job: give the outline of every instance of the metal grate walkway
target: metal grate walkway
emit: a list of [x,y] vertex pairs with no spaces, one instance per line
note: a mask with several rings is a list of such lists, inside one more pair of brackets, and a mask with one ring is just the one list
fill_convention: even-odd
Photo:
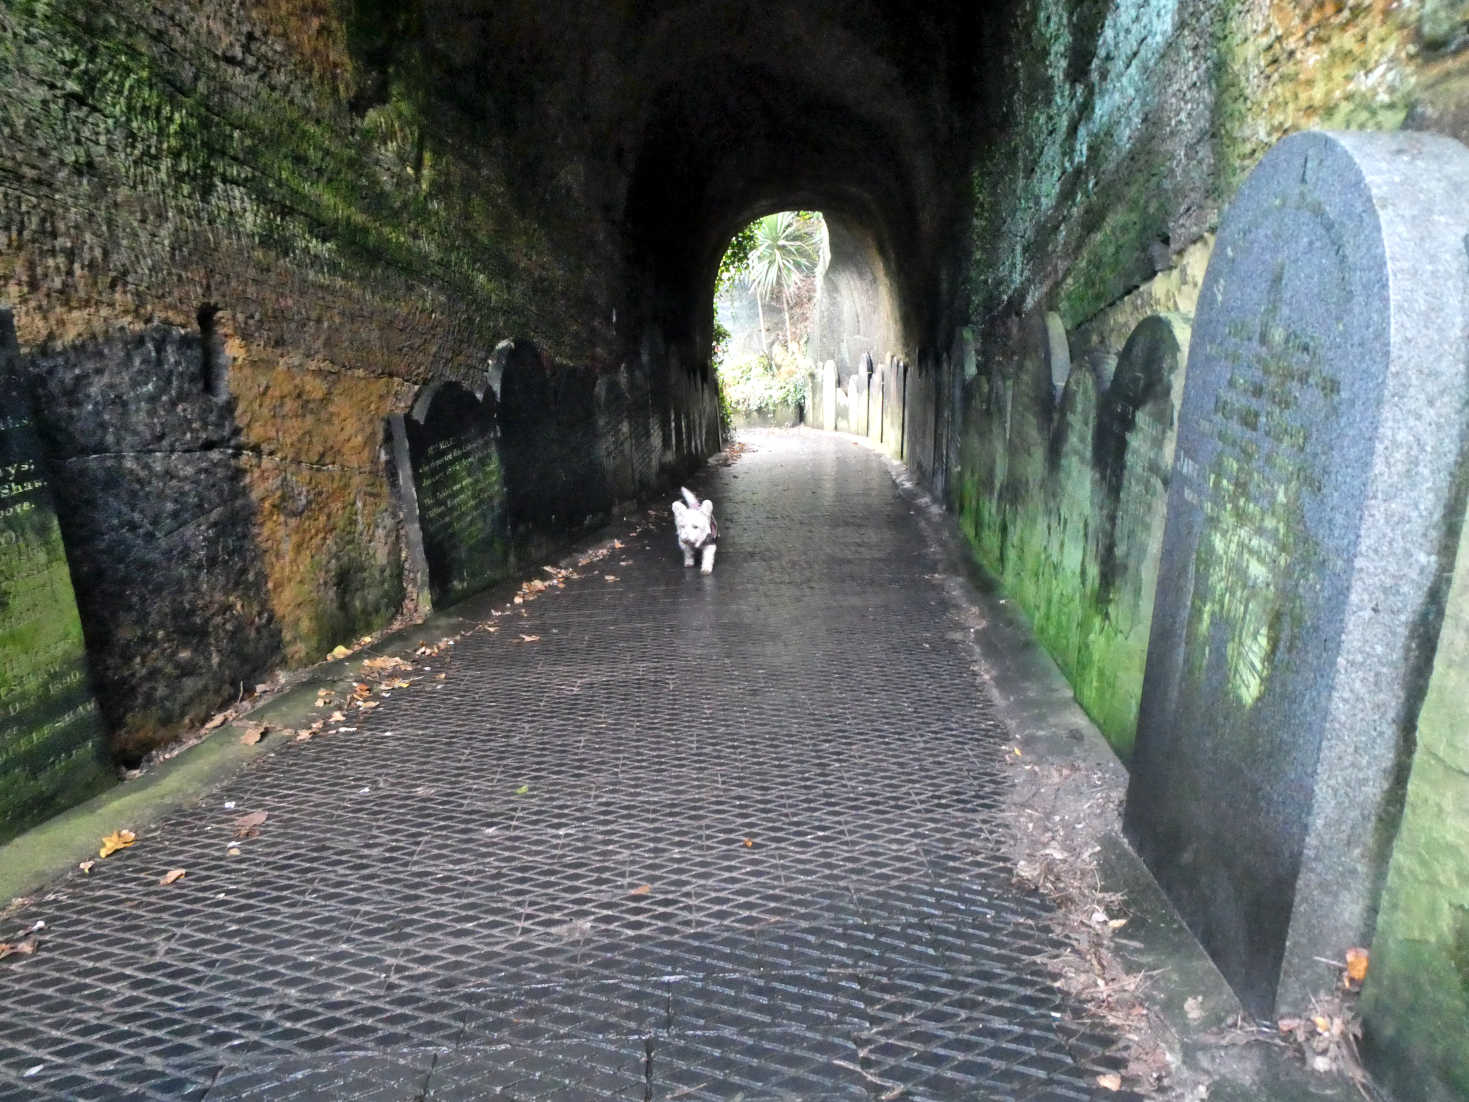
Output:
[[[0,1098],[670,1099],[1090,1098],[1108,1040],[1070,1025],[1043,961],[1057,948],[1045,902],[1014,887],[1005,854],[1003,733],[981,692],[962,628],[906,504],[878,458],[840,437],[761,433],[752,452],[700,483],[716,501],[723,544],[713,577],[684,570],[669,528],[634,539],[573,581],[454,646],[451,660],[353,722],[357,729],[284,746],[190,809],[6,924],[48,923],[41,952],[0,963]],[[234,819],[265,810],[269,820],[229,857]],[[165,889],[157,879],[172,867],[189,874]]]

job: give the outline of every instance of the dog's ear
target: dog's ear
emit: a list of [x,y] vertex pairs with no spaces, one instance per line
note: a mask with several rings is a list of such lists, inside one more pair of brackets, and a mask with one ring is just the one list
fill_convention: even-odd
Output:
[[699,507],[703,514],[706,516],[712,517],[714,507],[714,503],[709,499],[705,499]]
[[683,511],[689,508],[681,501],[675,501],[672,505],[673,512],[676,522],[682,515]]

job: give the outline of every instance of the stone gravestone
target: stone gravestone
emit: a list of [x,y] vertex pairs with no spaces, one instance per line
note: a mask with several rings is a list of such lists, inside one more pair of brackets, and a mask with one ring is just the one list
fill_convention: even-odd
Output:
[[1189,355],[1125,823],[1142,857],[1252,1012],[1300,1009],[1310,992],[1331,987],[1337,971],[1314,958],[1340,959],[1349,946],[1370,944],[1377,900],[1397,825],[1416,718],[1433,655],[1463,493],[1469,370],[1469,150],[1449,139],[1423,133],[1310,133],[1283,139],[1249,176],[1223,220],[1200,297]]
[[103,725],[92,694],[81,626],[52,498],[28,406],[16,375],[16,340],[10,312],[0,310],[0,842],[96,792],[108,782]]
[[411,558],[421,546],[422,564],[433,606],[441,607],[505,578],[511,564],[505,488],[494,391],[489,389],[482,400],[457,383],[432,384],[421,393],[409,415],[391,417],[399,476],[399,490]]

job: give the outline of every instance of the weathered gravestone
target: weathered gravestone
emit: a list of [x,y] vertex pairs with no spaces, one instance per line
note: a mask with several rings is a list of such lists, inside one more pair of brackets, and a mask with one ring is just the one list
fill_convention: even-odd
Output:
[[1224,218],[1202,290],[1189,356],[1126,816],[1127,831],[1171,898],[1251,1011],[1300,1008],[1309,992],[1331,986],[1336,970],[1314,958],[1339,959],[1349,946],[1370,943],[1376,905],[1395,832],[1418,711],[1433,657],[1455,534],[1462,514],[1469,374],[1469,150],[1448,138],[1412,133],[1302,133],[1280,142],[1251,174]]
[[417,568],[426,575],[432,603],[441,607],[504,578],[510,566],[506,500],[494,390],[488,390],[482,400],[457,383],[432,384],[420,394],[409,416],[391,416],[401,505],[405,520],[410,558],[423,557]]
[[107,782],[103,727],[92,693],[80,622],[55,511],[28,405],[16,376],[16,339],[10,312],[0,310],[0,842],[94,793]]

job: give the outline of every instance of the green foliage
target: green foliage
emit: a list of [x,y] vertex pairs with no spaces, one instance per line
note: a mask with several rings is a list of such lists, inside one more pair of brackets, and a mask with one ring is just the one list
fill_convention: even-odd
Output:
[[770,354],[749,357],[721,368],[721,393],[733,409],[747,412],[768,411],[793,405],[805,397],[807,366],[798,355],[787,348],[777,345]]
[[815,220],[804,212],[785,211],[763,217],[753,224],[754,240],[747,262],[747,274],[752,291],[761,299],[769,300],[777,292],[787,296],[799,279],[815,270],[818,257],[818,249]]
[[732,290],[736,280],[744,273],[749,257],[756,244],[755,231],[756,223],[751,223],[740,230],[734,235],[721,259],[715,283],[714,294],[715,299]]

